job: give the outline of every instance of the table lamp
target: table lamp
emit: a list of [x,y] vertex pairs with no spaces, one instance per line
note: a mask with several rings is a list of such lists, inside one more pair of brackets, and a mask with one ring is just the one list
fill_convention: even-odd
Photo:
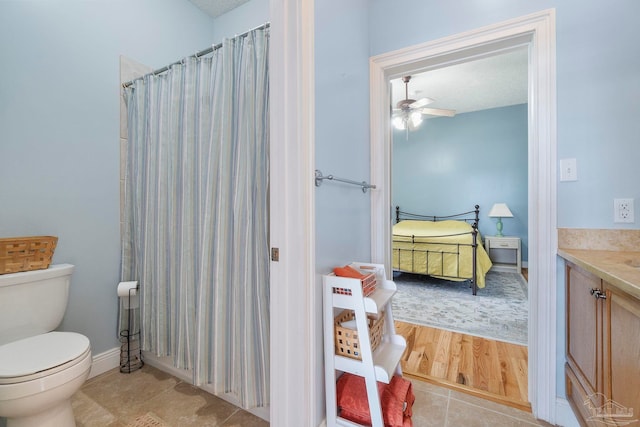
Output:
[[512,218],[513,214],[505,203],[495,203],[487,216],[492,217],[496,217],[498,218],[496,226],[497,230],[496,236],[501,237],[503,236],[502,231],[503,229],[502,218]]

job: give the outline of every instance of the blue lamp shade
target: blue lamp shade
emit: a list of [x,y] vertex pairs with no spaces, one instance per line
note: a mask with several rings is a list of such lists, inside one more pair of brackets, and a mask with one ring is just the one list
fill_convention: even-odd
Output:
[[487,216],[492,217],[496,217],[498,218],[496,226],[497,230],[496,236],[500,237],[504,235],[502,234],[503,226],[501,219],[504,218],[512,218],[513,214],[505,203],[495,203]]

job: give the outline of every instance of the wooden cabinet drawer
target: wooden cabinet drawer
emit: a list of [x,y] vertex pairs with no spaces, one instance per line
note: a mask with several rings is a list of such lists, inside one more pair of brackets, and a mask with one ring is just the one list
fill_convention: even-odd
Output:
[[502,239],[493,237],[488,240],[489,248],[496,249],[502,248],[507,249],[519,249],[519,241],[515,239]]

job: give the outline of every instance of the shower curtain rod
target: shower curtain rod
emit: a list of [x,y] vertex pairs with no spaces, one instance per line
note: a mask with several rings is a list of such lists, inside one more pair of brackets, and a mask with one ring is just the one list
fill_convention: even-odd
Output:
[[[168,71],[171,66],[176,65],[182,63],[182,60],[180,60],[158,69],[132,80],[122,84],[122,88],[126,88],[134,83],[133,82],[148,75],[158,75]],[[208,48],[200,51],[189,57],[197,58],[209,54],[218,49],[222,47],[223,43],[219,43]],[[266,29],[270,27],[270,23],[266,21],[266,23],[251,29],[234,37],[245,37],[253,31],[261,29]]]

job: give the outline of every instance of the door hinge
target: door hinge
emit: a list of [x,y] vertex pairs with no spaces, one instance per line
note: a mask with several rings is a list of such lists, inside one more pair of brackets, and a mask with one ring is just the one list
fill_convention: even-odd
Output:
[[271,260],[277,262],[279,261],[279,248],[277,248],[273,247],[272,249],[271,247]]

